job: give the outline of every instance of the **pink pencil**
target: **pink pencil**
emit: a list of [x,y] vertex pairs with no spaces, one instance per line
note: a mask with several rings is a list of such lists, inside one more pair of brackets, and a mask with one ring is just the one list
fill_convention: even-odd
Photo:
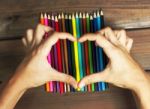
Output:
[[[48,18],[46,13],[45,12],[44,19],[44,23],[47,27],[48,25]],[[50,88],[49,92],[53,92],[53,82],[51,80],[49,83],[49,88]],[[51,64],[51,54],[49,53],[47,57],[48,63]],[[47,32],[45,35],[45,38],[49,37],[48,36]]]

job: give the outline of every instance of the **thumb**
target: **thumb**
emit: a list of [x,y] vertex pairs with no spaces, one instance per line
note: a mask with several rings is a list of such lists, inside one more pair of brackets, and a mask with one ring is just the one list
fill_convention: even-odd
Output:
[[81,88],[89,84],[90,84],[98,82],[102,82],[103,80],[103,82],[107,82],[107,78],[106,80],[107,76],[108,72],[109,74],[108,69],[105,69],[104,71],[97,73],[89,75],[83,78],[78,84],[78,88]]
[[71,76],[64,73],[58,71],[54,69],[51,69],[53,70],[49,73],[51,73],[50,80],[53,81],[58,81],[67,83],[74,87],[76,90],[77,86],[77,81],[75,80],[76,79]]

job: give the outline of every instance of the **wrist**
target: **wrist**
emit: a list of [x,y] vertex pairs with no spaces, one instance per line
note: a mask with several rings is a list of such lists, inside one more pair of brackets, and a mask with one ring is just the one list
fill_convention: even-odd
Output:
[[11,109],[15,107],[13,106],[15,106],[17,102],[24,93],[25,93],[26,89],[23,87],[22,86],[18,80],[13,77],[8,81],[8,82],[6,86],[4,88],[1,94],[0,99],[0,108],[3,109]]
[[150,82],[148,78],[144,81],[146,82],[141,83],[140,87],[139,87],[135,90],[134,91],[136,94],[139,100],[138,99],[140,106],[140,108],[145,109],[150,109],[149,101],[150,99]]

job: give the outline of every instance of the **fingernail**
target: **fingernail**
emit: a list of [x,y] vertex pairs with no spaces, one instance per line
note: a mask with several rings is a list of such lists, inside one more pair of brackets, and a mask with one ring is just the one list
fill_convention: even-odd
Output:
[[78,91],[82,90],[78,87],[78,88],[75,89]]
[[83,83],[79,83],[78,86],[78,88],[81,88],[86,85],[82,82]]

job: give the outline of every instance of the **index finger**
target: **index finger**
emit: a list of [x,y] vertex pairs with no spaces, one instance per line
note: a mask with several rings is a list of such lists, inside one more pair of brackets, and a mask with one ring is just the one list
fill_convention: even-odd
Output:
[[52,46],[60,39],[67,39],[71,41],[76,41],[76,38],[71,35],[72,34],[60,32],[56,32],[52,31],[54,32],[50,31],[53,33],[49,33],[47,34],[51,34],[48,38],[44,43],[43,45],[44,49],[45,55],[47,55],[51,49]]
[[79,42],[83,42],[88,40],[89,41],[95,41],[99,46],[103,48],[108,57],[112,56],[110,55],[113,47],[114,47],[105,37],[98,33],[97,34],[91,33],[90,34],[86,34],[82,36],[82,37],[78,39]]

